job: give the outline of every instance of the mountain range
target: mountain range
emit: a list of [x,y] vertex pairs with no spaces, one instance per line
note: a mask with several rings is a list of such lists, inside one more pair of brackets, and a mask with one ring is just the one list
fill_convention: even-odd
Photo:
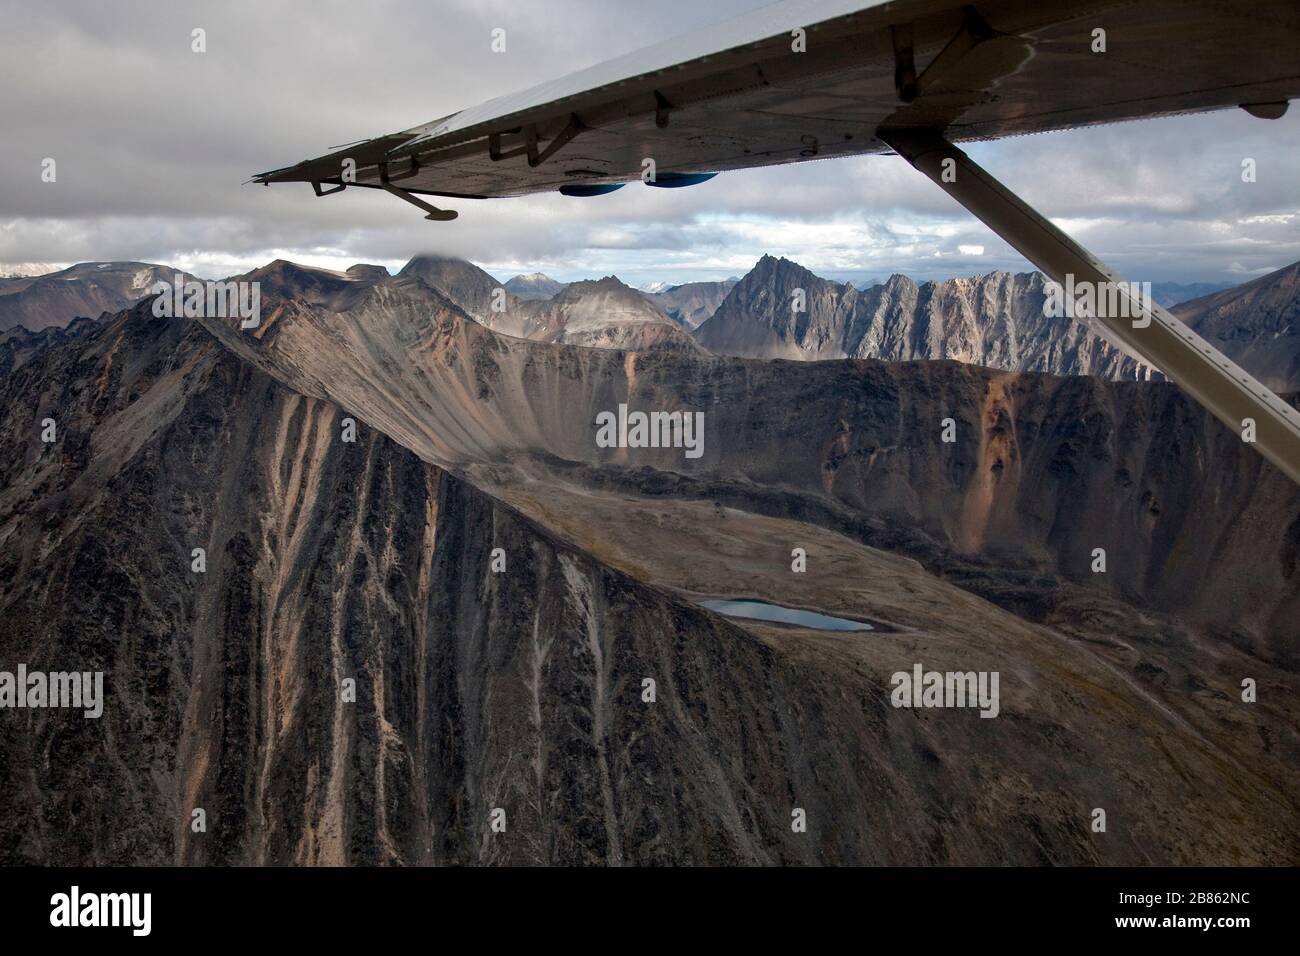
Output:
[[115,313],[135,303],[149,293],[149,288],[159,281],[172,282],[178,273],[186,280],[193,277],[167,266],[138,262],[86,262],[46,274],[0,279],[0,331],[22,326],[29,331],[38,331],[51,326],[64,326],[77,317],[96,318],[105,313]]
[[416,277],[442,292],[476,322],[504,334],[540,342],[572,344],[603,348],[624,348],[636,351],[697,351],[695,341],[647,297],[613,277],[567,284],[551,299],[522,299],[512,294],[486,272],[463,260],[445,257],[421,256],[414,258],[398,273],[398,277]]
[[[104,717],[30,710],[0,724],[0,863],[423,864],[505,863],[1295,864],[1300,758],[1295,701],[1300,690],[1300,490],[1169,383],[1000,370],[951,360],[775,362],[681,350],[584,349],[557,339],[588,334],[588,295],[629,311],[611,325],[654,325],[609,278],[567,304],[490,311],[495,292],[469,264],[421,257],[395,277],[362,268],[332,274],[277,261],[261,269],[263,323],[245,332],[235,320],[154,318],[150,301],[32,340],[0,376],[0,614],[7,624],[0,669],[82,667],[106,673]],[[891,674],[928,669],[1001,673],[1001,714],[891,706]],[[678,448],[604,447],[594,439],[596,416],[622,405],[703,413],[703,455],[690,459]],[[745,597],[871,622],[873,631],[842,634],[719,616],[699,605],[707,597]],[[1258,682],[1258,703],[1242,703],[1242,677]],[[826,289],[821,317],[846,315]],[[1096,807],[1110,815],[1107,833],[1091,829]]]
[[[809,360],[876,357],[896,361],[950,359],[1003,369],[1097,376],[1115,380],[1158,380],[1162,374],[1083,322],[1044,317],[1045,287],[1041,273],[1004,273],[918,284],[898,274],[883,282],[841,283],[822,278],[788,260],[765,255],[743,279],[687,283],[652,292],[633,289],[613,276],[562,284],[541,273],[516,276],[503,284],[474,264],[449,256],[416,256],[398,275],[418,275],[477,321],[498,332],[537,341],[639,351],[708,352],[747,358]],[[1300,337],[1295,320],[1297,264],[1231,289],[1220,289],[1214,284],[1152,284],[1157,302],[1214,289],[1173,309],[1237,362],[1280,392],[1300,389]],[[85,263],[48,275],[0,281],[0,330],[22,326],[31,331],[120,310],[137,301],[153,282],[177,274],[168,267],[141,263]],[[344,272],[295,266],[327,288],[344,281],[354,290],[390,277],[386,268],[359,264]],[[803,296],[803,309],[794,309],[795,292]]]

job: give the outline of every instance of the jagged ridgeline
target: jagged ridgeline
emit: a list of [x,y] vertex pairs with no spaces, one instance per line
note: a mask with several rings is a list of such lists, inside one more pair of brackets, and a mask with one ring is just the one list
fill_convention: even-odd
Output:
[[[1087,322],[1053,313],[1049,287],[1040,273],[1001,273],[920,283],[897,274],[882,282],[843,283],[824,278],[784,258],[764,256],[744,278],[631,288],[614,276],[563,284],[541,273],[518,275],[503,283],[470,262],[446,256],[421,255],[400,271],[435,288],[478,322],[503,334],[538,341],[637,351],[712,352],[730,356],[804,361],[867,357],[896,361],[949,359],[1008,370],[1096,376],[1117,380],[1162,380],[1161,372],[1112,342]],[[1276,392],[1300,391],[1300,319],[1297,315],[1299,262],[1230,289],[1222,283],[1144,283],[1141,287]],[[130,262],[91,262],[43,275],[0,278],[0,364],[9,352],[23,352],[34,334],[130,307],[158,283],[194,278],[166,266]],[[345,288],[350,296],[390,275],[381,265],[357,265],[341,273],[278,262],[242,277],[275,285],[280,271],[293,273],[297,295],[321,297]]]
[[[1300,857],[1296,826],[1300,491],[1170,385],[999,371],[953,362],[762,362],[698,352],[578,348],[547,332],[534,342],[490,329],[420,267],[392,279],[372,273],[319,274],[280,263],[258,271],[263,317],[254,330],[220,319],[155,318],[149,303],[23,347],[0,376],[0,543],[0,668],[103,672],[102,716],[49,708],[0,711],[0,863],[811,863],[1294,864]],[[891,675],[924,670],[998,672],[1001,698],[994,720],[968,709],[896,707]],[[598,445],[596,416],[620,408],[702,413],[704,450]],[[872,630],[838,634],[719,616],[698,606],[705,596],[742,596],[872,622]],[[605,279],[607,303],[627,302],[629,328],[655,323]],[[582,332],[580,309],[559,325]]]

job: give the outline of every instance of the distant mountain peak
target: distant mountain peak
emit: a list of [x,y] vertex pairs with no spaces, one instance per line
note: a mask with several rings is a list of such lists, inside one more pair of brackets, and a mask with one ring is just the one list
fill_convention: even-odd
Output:
[[248,275],[261,277],[266,276],[317,275],[327,275],[341,278],[345,273],[321,267],[310,266],[281,258],[277,258],[251,271]]
[[549,299],[563,291],[566,285],[541,272],[534,272],[529,274],[516,275],[505,283],[504,288],[513,295],[525,300],[534,300]]
[[721,303],[740,280],[736,277],[720,281],[694,281],[670,286],[658,292],[643,292],[646,296],[656,303],[673,321],[688,330],[694,330],[712,316]]

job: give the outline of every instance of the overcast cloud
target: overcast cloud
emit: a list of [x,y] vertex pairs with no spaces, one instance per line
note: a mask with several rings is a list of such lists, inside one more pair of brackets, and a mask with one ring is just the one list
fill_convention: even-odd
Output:
[[[170,263],[211,278],[241,272],[277,257],[333,267],[373,261],[394,267],[423,250],[465,256],[501,277],[541,270],[563,280],[613,272],[631,283],[717,278],[743,273],[765,252],[792,258],[821,274],[842,278],[883,277],[897,271],[922,279],[1031,268],[1022,258],[897,157],[863,157],[731,173],[689,190],[626,189],[595,201],[548,196],[459,204],[460,220],[433,224],[391,197],[356,189],[318,201],[307,185],[245,186],[252,173],[289,164],[359,138],[401,130],[764,4],[755,0],[546,0],[388,0],[384,2],[98,2],[22,3],[0,0],[0,130],[0,263],[130,259]],[[1240,281],[1300,260],[1300,108],[1269,123],[1233,111],[1026,137],[968,148],[971,155],[1128,277],[1158,281]],[[507,28],[507,53],[490,53],[490,31]],[[1258,182],[1241,183],[1242,157],[1257,160]],[[191,53],[191,30],[206,29],[207,53]],[[57,183],[40,181],[45,157],[57,161]]]

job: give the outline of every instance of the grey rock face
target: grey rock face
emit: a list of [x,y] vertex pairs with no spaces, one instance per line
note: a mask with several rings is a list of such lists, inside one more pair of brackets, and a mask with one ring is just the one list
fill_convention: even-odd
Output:
[[729,279],[721,281],[692,282],[671,287],[648,296],[672,319],[687,329],[692,330],[697,328],[714,313],[738,280]]
[[[919,285],[899,274],[865,290],[823,279],[790,261],[766,256],[741,281],[695,334],[702,345],[714,354],[800,360],[875,358],[891,361],[949,359],[1008,370],[1048,372],[1065,375],[1089,375],[1122,380],[1146,380],[1159,373],[1115,347],[1089,327],[1068,318],[1048,318],[1042,313],[1046,296],[1042,274],[993,273],[982,277]],[[802,310],[796,310],[796,297],[802,298]]]

